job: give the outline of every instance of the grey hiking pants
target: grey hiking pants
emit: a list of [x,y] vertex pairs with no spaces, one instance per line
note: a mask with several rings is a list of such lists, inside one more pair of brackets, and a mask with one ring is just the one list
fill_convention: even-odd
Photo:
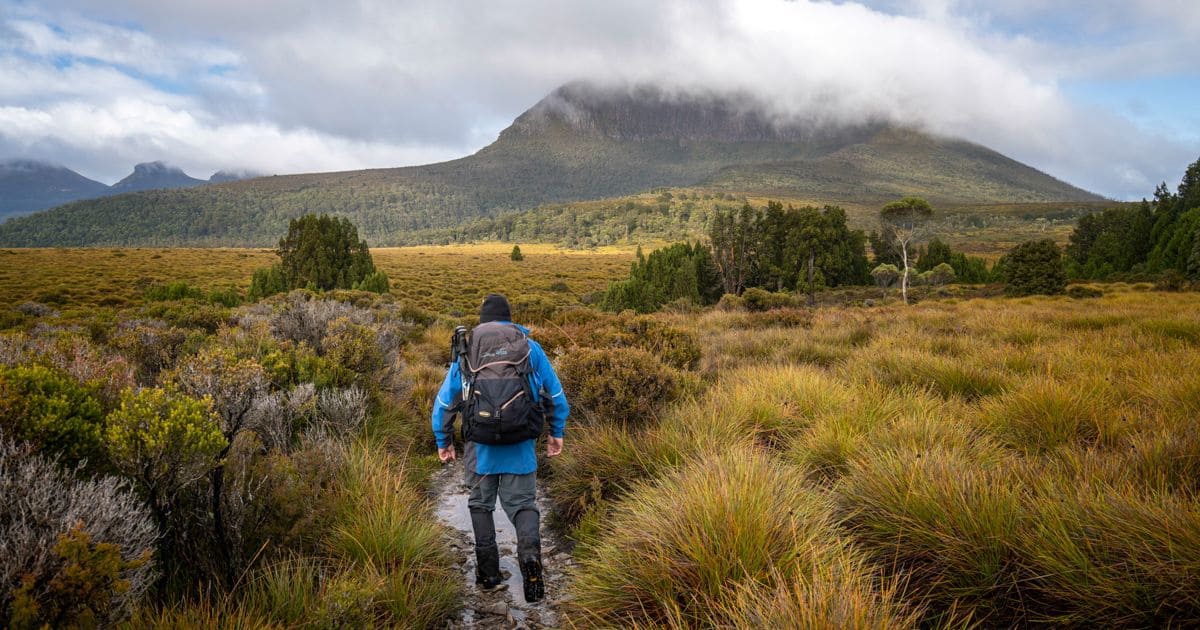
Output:
[[498,496],[502,508],[515,529],[517,537],[517,555],[519,561],[540,560],[540,514],[536,502],[536,472],[521,475],[509,474],[480,475],[475,472],[476,464],[473,444],[468,443],[465,448],[464,467],[464,482],[470,490],[468,506],[472,518],[477,548],[492,548],[496,545],[494,522],[492,518]]

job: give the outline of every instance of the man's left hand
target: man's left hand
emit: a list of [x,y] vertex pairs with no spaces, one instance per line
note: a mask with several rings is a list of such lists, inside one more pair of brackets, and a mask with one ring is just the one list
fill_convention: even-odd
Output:
[[547,457],[555,457],[561,454],[563,447],[563,438],[549,437],[547,443]]

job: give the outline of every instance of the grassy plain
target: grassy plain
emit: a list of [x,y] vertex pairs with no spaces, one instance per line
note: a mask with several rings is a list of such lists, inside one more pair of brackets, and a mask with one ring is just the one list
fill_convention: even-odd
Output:
[[[450,331],[487,291],[497,290],[545,304],[534,332],[564,369],[573,353],[620,344],[647,350],[687,381],[678,400],[637,416],[588,417],[581,407],[568,428],[566,453],[548,464],[544,480],[560,525],[579,541],[568,623],[581,627],[836,627],[1023,626],[1044,623],[1078,626],[1191,626],[1200,618],[1200,294],[1155,292],[1149,285],[1100,285],[1100,298],[932,296],[908,308],[886,298],[864,307],[861,294],[823,295],[822,308],[755,312],[711,310],[625,318],[572,308],[550,315],[625,273],[633,251],[619,248],[582,252],[523,244],[524,261],[509,261],[510,244],[373,250],[376,262],[393,279],[393,295],[439,314],[440,320],[404,338],[395,365],[395,393],[350,450],[338,494],[343,500],[318,558],[285,560],[256,569],[239,592],[214,602],[170,603],[144,608],[132,623],[206,627],[268,623],[288,627],[332,619],[349,596],[377,621],[406,619],[429,626],[454,611],[453,557],[434,546],[437,528],[419,486],[433,457],[427,422]],[[247,286],[250,272],[275,260],[270,250],[137,250],[0,250],[0,303],[8,308],[32,299],[80,316],[107,309],[137,318],[144,286],[183,279],[203,289]],[[397,582],[410,555],[434,586]],[[16,327],[37,335],[33,322],[56,326],[54,315],[31,315]],[[678,360],[685,345],[698,350],[694,361]],[[582,404],[587,392],[567,392]]]
[[[529,301],[542,301],[559,305],[577,303],[582,296],[606,289],[608,282],[626,273],[635,253],[632,248],[599,248],[592,250],[567,250],[548,245],[523,244],[524,261],[510,261],[511,244],[487,244],[371,249],[375,264],[392,278],[394,296],[434,312],[469,310],[477,306],[488,292],[502,292]],[[246,293],[253,270],[279,261],[271,249],[162,249],[158,248],[98,249],[0,249],[0,304],[15,305],[31,300],[58,308],[125,307],[138,305],[147,286],[182,280],[205,291],[232,287]]]

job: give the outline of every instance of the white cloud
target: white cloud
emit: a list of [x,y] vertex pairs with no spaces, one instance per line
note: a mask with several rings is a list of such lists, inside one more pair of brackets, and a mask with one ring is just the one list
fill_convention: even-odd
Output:
[[[340,3],[226,0],[64,0],[55,10],[23,8],[0,29],[19,34],[22,49],[0,48],[0,152],[23,148],[77,166],[80,153],[88,164],[111,164],[93,173],[111,179],[128,171],[131,162],[163,158],[199,172],[237,166],[271,172],[342,169],[416,163],[468,153],[489,142],[506,123],[558,84],[579,78],[746,90],[765,98],[780,113],[843,120],[886,117],[981,142],[1083,187],[1119,197],[1141,197],[1163,178],[1173,182],[1198,149],[1136,126],[1112,111],[1090,109],[1070,100],[1058,86],[1064,79],[1178,71],[1200,32],[1200,3],[1172,0],[1086,3],[1074,0],[1047,8],[1033,1],[1001,4],[971,0],[884,0],[879,10],[852,3],[617,0],[603,3],[530,0],[501,3],[348,0]],[[1051,22],[1063,15],[1089,16],[1080,31],[1110,36],[1123,21],[1156,36],[1090,43],[1051,41],[1013,26],[1040,20]],[[54,67],[56,54],[85,58],[95,63]],[[119,69],[127,67],[154,78],[126,76]]]

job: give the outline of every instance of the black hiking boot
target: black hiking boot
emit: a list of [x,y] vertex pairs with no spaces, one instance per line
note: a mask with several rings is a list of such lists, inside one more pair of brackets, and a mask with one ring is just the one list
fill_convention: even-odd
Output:
[[545,592],[543,577],[543,568],[541,562],[535,559],[523,561],[520,566],[523,579],[524,596],[527,603],[534,603],[540,601],[544,598]]
[[509,588],[499,568],[498,550],[494,545],[489,548],[481,548],[477,547],[476,552],[477,565],[476,570],[476,584],[485,592],[501,591]]
[[507,584],[500,570],[498,548],[495,542],[495,534],[493,517],[492,512],[472,511],[471,515],[475,538],[476,572],[476,584],[480,586],[481,590],[488,592],[507,589]]

